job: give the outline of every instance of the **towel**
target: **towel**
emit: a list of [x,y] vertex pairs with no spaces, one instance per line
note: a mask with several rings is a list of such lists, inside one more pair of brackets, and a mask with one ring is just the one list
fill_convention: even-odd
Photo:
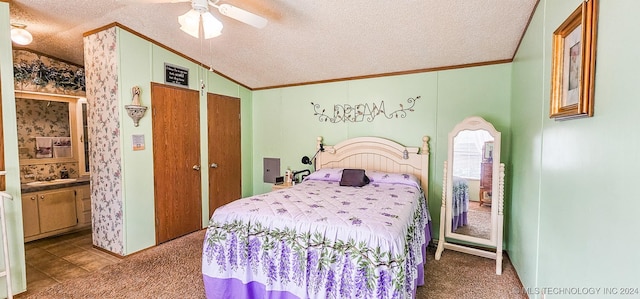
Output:
[[51,158],[52,156],[52,138],[50,137],[35,137],[36,141],[36,158]]
[[71,138],[69,137],[52,137],[53,144],[54,148],[56,146],[71,146]]
[[52,137],[53,143],[53,157],[56,158],[63,158],[72,157],[71,146],[71,138],[69,137],[54,137],[53,139]]
[[71,147],[69,146],[54,146],[53,149],[53,157],[56,158],[65,158],[72,157],[71,151]]

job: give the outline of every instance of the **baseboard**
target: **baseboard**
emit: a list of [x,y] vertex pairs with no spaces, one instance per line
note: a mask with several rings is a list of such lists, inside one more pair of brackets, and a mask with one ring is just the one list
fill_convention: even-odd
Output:
[[507,250],[505,250],[503,251],[506,259],[508,259],[509,263],[513,267],[515,275],[517,279],[519,286],[520,289],[524,295],[528,298],[530,298],[528,293],[526,291],[525,293],[525,288],[520,278],[518,273],[509,256]]

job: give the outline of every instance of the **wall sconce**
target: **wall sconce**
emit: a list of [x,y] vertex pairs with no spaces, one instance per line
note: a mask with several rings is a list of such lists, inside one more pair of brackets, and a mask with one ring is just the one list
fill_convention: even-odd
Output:
[[320,143],[319,146],[319,148],[313,156],[312,158],[307,157],[309,156],[304,156],[301,161],[303,164],[312,165],[316,157],[319,152],[324,152],[324,148],[322,143]]
[[140,86],[134,86],[132,89],[132,105],[126,105],[125,108],[129,116],[133,119],[135,128],[139,126],[139,121],[144,115],[148,107],[141,105],[139,97],[141,92]]

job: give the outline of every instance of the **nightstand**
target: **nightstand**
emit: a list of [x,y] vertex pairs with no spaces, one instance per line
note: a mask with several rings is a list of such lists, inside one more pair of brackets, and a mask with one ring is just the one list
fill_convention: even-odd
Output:
[[272,187],[272,191],[274,191],[288,188],[293,186],[293,185],[288,183],[284,183],[282,184],[274,184]]

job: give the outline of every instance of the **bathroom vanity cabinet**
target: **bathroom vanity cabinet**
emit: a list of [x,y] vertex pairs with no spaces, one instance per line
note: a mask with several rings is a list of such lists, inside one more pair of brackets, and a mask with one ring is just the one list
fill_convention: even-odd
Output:
[[22,198],[23,221],[25,242],[90,227],[91,223],[91,205],[89,185],[81,185],[79,186],[70,187],[48,190],[43,190],[35,192],[23,193]]

